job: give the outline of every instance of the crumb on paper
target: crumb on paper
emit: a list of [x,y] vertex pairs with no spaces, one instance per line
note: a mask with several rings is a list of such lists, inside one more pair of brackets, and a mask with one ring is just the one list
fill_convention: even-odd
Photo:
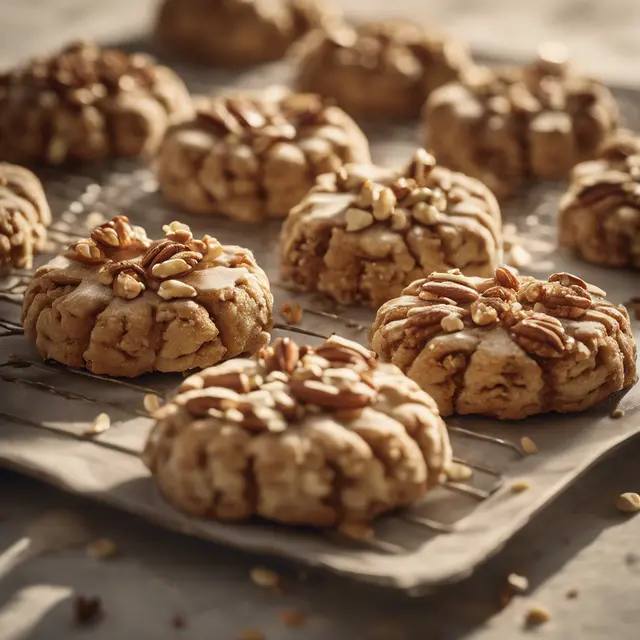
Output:
[[638,493],[630,492],[625,492],[617,497],[616,502],[616,506],[618,510],[624,513],[632,514],[640,511],[640,496]]
[[579,591],[577,588],[571,588],[567,590],[566,594],[565,594],[568,599],[574,599],[578,597]]
[[510,573],[507,578],[507,584],[511,591],[515,593],[520,594],[525,593],[529,587],[529,583],[528,579],[524,576],[514,573]]
[[290,628],[300,628],[305,624],[309,616],[306,612],[295,609],[287,609],[279,612],[278,616],[281,622],[286,626]]
[[472,477],[473,473],[472,469],[465,464],[457,462],[452,462],[446,470],[447,477],[450,481],[459,482],[467,480]]
[[547,622],[551,619],[551,615],[548,609],[539,605],[533,605],[527,612],[525,618],[525,622],[528,627],[541,625]]
[[265,640],[266,638],[265,634],[260,630],[256,628],[247,628],[240,631],[236,636],[236,640]]
[[146,411],[150,414],[152,414],[160,408],[160,402],[158,396],[154,394],[145,394],[143,401],[143,405]]
[[118,548],[115,542],[109,538],[99,538],[89,543],[86,548],[87,554],[96,559],[108,559],[116,556],[118,552]]
[[177,613],[171,619],[171,626],[176,629],[182,629],[186,627],[186,618],[183,614]]
[[74,615],[76,623],[80,625],[90,624],[98,620],[103,615],[102,604],[99,597],[87,597],[80,595],[73,600]]
[[250,576],[253,583],[257,586],[264,588],[268,588],[277,587],[280,579],[279,575],[274,571],[262,566],[251,568]]
[[90,427],[84,432],[84,435],[97,435],[102,433],[108,430],[111,426],[111,422],[109,416],[105,413],[100,413],[92,422]]
[[617,408],[611,412],[610,417],[613,419],[618,419],[624,416],[625,414],[624,410]]
[[519,480],[512,483],[510,487],[512,493],[521,493],[529,489],[531,485],[528,481],[524,480]]
[[526,436],[523,436],[520,441],[521,447],[524,453],[528,455],[532,455],[538,453],[539,451],[538,447],[532,439]]
[[294,325],[297,325],[301,323],[303,316],[303,308],[297,303],[290,300],[286,300],[281,306],[280,311],[287,323]]

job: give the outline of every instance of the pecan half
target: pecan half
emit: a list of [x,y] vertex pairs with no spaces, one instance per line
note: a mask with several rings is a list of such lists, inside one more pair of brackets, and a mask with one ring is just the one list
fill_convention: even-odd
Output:
[[88,239],[76,242],[69,246],[65,254],[66,257],[75,261],[95,265],[103,263],[107,261],[107,257],[101,247],[96,244],[93,240]]
[[302,402],[330,409],[359,409],[370,405],[376,396],[376,392],[369,386],[362,382],[354,384],[349,388],[338,389],[334,386],[315,380],[290,380],[290,389],[293,396]]
[[498,285],[510,289],[517,291],[520,285],[517,277],[513,271],[507,267],[497,267],[495,271],[495,279]]
[[512,326],[510,330],[516,343],[529,353],[543,357],[559,357],[572,348],[575,343],[573,339],[567,335],[561,322],[544,314],[533,313]]
[[470,303],[478,299],[480,295],[475,288],[466,284],[461,284],[457,282],[445,281],[428,281],[422,285],[419,297],[426,300],[439,300],[446,299],[463,304]]

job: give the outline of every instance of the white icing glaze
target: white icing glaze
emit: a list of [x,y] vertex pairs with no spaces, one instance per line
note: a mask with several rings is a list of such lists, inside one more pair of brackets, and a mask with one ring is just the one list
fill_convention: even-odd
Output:
[[239,268],[235,268],[218,266],[219,267],[195,271],[182,279],[183,282],[192,286],[197,290],[199,294],[206,294],[218,291],[222,289],[235,287],[241,282],[246,281],[250,274],[248,270],[243,267]]

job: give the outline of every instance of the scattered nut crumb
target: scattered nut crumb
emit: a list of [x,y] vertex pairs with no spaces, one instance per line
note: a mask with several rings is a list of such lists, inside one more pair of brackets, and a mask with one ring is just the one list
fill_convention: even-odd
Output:
[[177,613],[172,617],[171,622],[171,626],[176,629],[182,629],[186,627],[186,619],[183,614]]
[[624,410],[617,408],[611,412],[610,417],[613,419],[618,419],[624,416],[625,414]]
[[577,588],[572,588],[568,590],[567,590],[566,594],[565,594],[568,599],[574,599],[578,597],[579,592]]
[[528,611],[525,617],[525,622],[527,626],[535,626],[543,624],[547,622],[551,619],[551,615],[549,611],[545,608],[539,605],[533,605]]
[[158,396],[154,394],[145,394],[143,401],[143,405],[146,411],[150,414],[152,414],[160,408],[160,402]]
[[538,448],[534,441],[530,438],[526,436],[522,437],[520,442],[523,452],[529,455],[535,454],[539,452]]
[[298,628],[303,626],[306,622],[308,618],[308,614],[306,612],[294,609],[283,610],[278,613],[279,618],[284,625],[291,628]]
[[94,622],[103,615],[102,605],[99,597],[87,597],[80,595],[75,598],[73,602],[74,613],[75,621],[81,625],[89,624]]
[[297,303],[293,301],[287,300],[282,304],[280,309],[281,313],[287,322],[288,323],[293,325],[297,325],[301,323],[303,316],[303,308]]
[[511,573],[507,578],[507,583],[510,589],[515,593],[521,594],[527,591],[529,587],[528,579],[524,576],[515,573]]
[[251,569],[250,575],[253,583],[259,587],[266,588],[276,587],[279,582],[279,575],[275,572],[265,567],[258,566]]
[[84,435],[97,435],[102,433],[106,431],[110,428],[111,424],[109,416],[105,413],[100,413],[93,421],[91,425],[84,433]]
[[236,640],[265,640],[266,637],[263,632],[258,629],[252,628],[247,628],[240,631],[236,636]]
[[108,538],[100,538],[89,543],[86,548],[87,554],[96,559],[107,559],[117,555],[118,549],[116,543],[112,540]]
[[617,508],[622,512],[632,514],[640,511],[640,495],[632,492],[627,492],[618,496],[615,503]]
[[446,470],[446,474],[449,480],[457,482],[468,480],[472,476],[473,472],[471,468],[464,464],[455,462],[452,462]]
[[524,480],[520,480],[512,483],[510,488],[512,493],[522,493],[530,488],[530,483]]
[[360,523],[347,523],[349,522],[340,524],[338,529],[340,533],[355,540],[369,540],[373,538],[374,534],[373,529],[368,525]]

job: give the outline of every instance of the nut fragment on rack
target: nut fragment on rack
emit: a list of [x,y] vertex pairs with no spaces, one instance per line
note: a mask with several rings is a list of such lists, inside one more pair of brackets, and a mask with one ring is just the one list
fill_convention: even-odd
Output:
[[[481,414],[509,420],[551,411],[566,413],[585,410],[604,401],[614,393],[633,385],[636,380],[636,346],[627,311],[607,301],[604,292],[572,274],[554,273],[546,281],[519,275],[501,266],[491,278],[464,276],[458,271],[435,273],[417,280],[404,289],[402,295],[385,303],[379,309],[371,331],[371,346],[382,360],[395,364],[435,399],[442,414]],[[462,326],[458,329],[451,326],[443,327],[442,320],[451,315],[459,316]],[[538,450],[535,444],[525,436],[521,442],[523,451],[530,455]]]
[[585,162],[575,167],[570,185],[560,202],[558,222],[559,242],[585,260],[611,267],[640,267],[640,137],[626,131],[618,131],[602,145],[596,160]]
[[523,436],[520,441],[521,449],[525,454],[529,455],[538,454],[539,450],[535,442],[531,438],[527,436]]
[[446,469],[446,474],[449,480],[455,482],[462,482],[467,480],[471,478],[473,474],[472,469],[468,466],[462,463],[454,462]]
[[93,421],[90,426],[86,431],[85,429],[84,435],[97,435],[102,433],[106,431],[111,427],[111,423],[110,418],[106,413],[100,413]]
[[525,480],[519,480],[514,482],[510,485],[510,489],[512,493],[522,493],[528,490],[531,486],[529,482]]
[[[280,339],[253,358],[231,360],[188,377],[171,400],[159,410],[142,457],[167,501],[189,515],[226,520],[245,520],[255,515],[284,523],[337,528],[341,531],[370,531],[370,522],[376,515],[413,503],[444,480],[451,461],[451,450],[445,426],[432,399],[392,365],[379,365],[373,354],[358,344],[334,335],[319,346],[299,346],[289,338]],[[277,574],[256,568],[251,579],[267,587],[277,583]]]
[[529,587],[529,583],[528,579],[524,576],[514,573],[510,573],[507,578],[507,584],[510,590],[515,593],[519,594],[523,594],[527,591]]
[[47,236],[46,228],[51,222],[51,212],[41,182],[32,172],[22,167],[6,163],[0,163],[0,277],[14,269],[28,269],[32,267],[34,255],[43,250]]
[[253,583],[257,586],[264,588],[272,588],[278,586],[280,578],[278,574],[274,571],[264,567],[259,566],[251,569],[250,575]]
[[331,105],[315,94],[292,93],[282,88],[272,87],[261,92],[235,91],[218,96],[198,99],[195,118],[174,127],[168,132],[160,151],[157,167],[160,189],[167,200],[194,213],[223,215],[239,221],[250,222],[285,216],[313,186],[317,177],[324,173],[338,171],[346,162],[370,162],[368,142],[357,124],[339,108]]
[[[407,166],[392,171],[373,165],[347,165],[332,174],[324,175],[299,205],[291,211],[283,226],[281,271],[283,278],[306,290],[323,292],[343,304],[360,304],[375,307],[396,296],[411,282],[432,272],[457,268],[467,275],[489,277],[502,260],[501,213],[495,198],[480,182],[436,164],[434,158],[423,149],[418,149]],[[461,328],[461,318],[453,313],[442,317],[443,327],[452,332]]]
[[165,0],[160,8],[155,29],[156,40],[164,47],[190,60],[214,66],[242,67],[269,62],[282,58],[291,45],[313,29],[321,27],[339,18],[339,14],[329,0],[237,0],[212,1],[192,0]]
[[98,597],[87,597],[79,594],[73,601],[73,607],[75,620],[78,625],[87,625],[95,622],[104,615],[101,599]]
[[[22,318],[26,337],[35,342],[42,356],[75,367],[84,367],[96,374],[131,377],[154,371],[182,371],[209,366],[229,357],[255,353],[268,344],[273,323],[272,312],[273,300],[266,275],[256,263],[251,251],[235,246],[223,246],[213,237],[194,238],[188,226],[175,222],[165,226],[165,238],[153,241],[147,238],[145,229],[131,225],[126,216],[117,216],[95,228],[89,239],[76,242],[61,256],[37,270],[25,293]],[[153,400],[145,399],[145,409],[155,411]],[[96,426],[87,433],[97,433]]]
[[640,495],[632,492],[627,492],[618,496],[616,500],[616,507],[622,512],[630,514],[636,513],[640,511]]
[[281,312],[283,316],[288,323],[293,325],[297,325],[301,323],[303,316],[303,309],[301,305],[291,300],[287,300],[282,304],[281,308]]
[[145,394],[143,401],[143,405],[146,411],[150,414],[152,414],[160,408],[160,400],[156,394]]
[[472,64],[466,45],[431,26],[424,26],[408,20],[385,20],[364,23],[353,28],[342,24],[326,30],[313,32],[302,44],[298,51],[299,72],[297,83],[302,90],[313,91],[332,98],[349,113],[357,117],[412,117],[417,115],[427,95],[439,86],[459,78],[462,72]]
[[0,76],[0,160],[29,163],[40,162],[56,165],[69,161],[91,161],[113,156],[135,156],[151,154],[156,151],[168,126],[189,116],[192,112],[192,104],[188,91],[178,76],[166,67],[156,65],[147,55],[129,54],[117,49],[103,49],[91,42],[79,41],[70,44],[52,56],[34,58],[24,66]]
[[541,48],[537,59],[527,66],[498,69],[473,67],[456,83],[450,83],[434,91],[425,104],[423,111],[424,135],[431,149],[444,164],[481,180],[501,199],[514,194],[528,178],[555,179],[565,177],[577,163],[594,157],[602,141],[617,127],[618,109],[612,93],[599,82],[576,74],[567,64],[550,64],[549,48]]

